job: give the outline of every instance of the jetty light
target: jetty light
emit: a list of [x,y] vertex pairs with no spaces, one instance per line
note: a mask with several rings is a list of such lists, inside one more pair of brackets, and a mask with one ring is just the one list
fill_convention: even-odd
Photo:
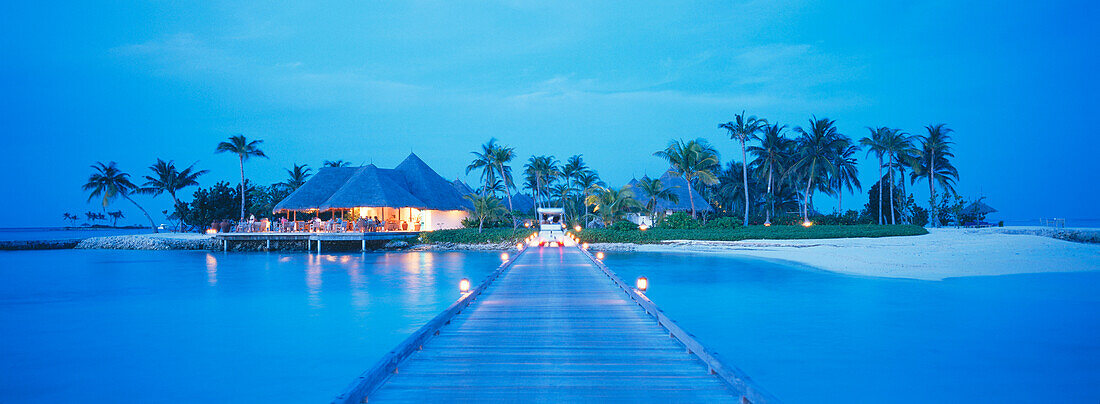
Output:
[[596,257],[599,260],[603,260],[605,255],[604,254],[603,252],[597,252]]
[[589,246],[590,245],[586,242],[582,244],[582,248],[586,250],[587,250]]
[[574,229],[576,232],[580,232],[582,229],[583,228],[579,225],[575,225],[574,228]]
[[765,227],[767,227],[771,226],[771,222],[770,221],[766,221],[764,224]]
[[470,283],[469,279],[466,278],[462,278],[459,282],[459,289],[461,293],[468,293],[470,289]]
[[803,228],[804,227],[808,227],[807,228],[813,225],[813,222],[807,220],[802,223]]
[[645,292],[648,288],[648,280],[645,276],[637,278],[636,283],[636,289],[642,292]]
[[522,250],[524,247],[524,243],[518,243],[517,246],[517,250]]
[[505,252],[501,254],[501,258],[503,261],[507,261],[509,258],[509,254]]
[[524,221],[526,222],[524,222],[524,227],[527,228],[528,228],[532,225],[530,224],[532,223]]
[[648,229],[648,226],[646,225],[641,225],[637,228],[641,231],[644,231]]

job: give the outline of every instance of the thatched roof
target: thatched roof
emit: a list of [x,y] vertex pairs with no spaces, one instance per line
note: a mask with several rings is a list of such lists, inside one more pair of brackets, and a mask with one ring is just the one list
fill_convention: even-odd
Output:
[[434,171],[415,154],[410,154],[405,160],[396,167],[394,171],[401,173],[406,183],[409,192],[415,195],[433,209],[438,210],[462,210],[472,206],[460,193],[455,190],[453,185]]
[[[689,200],[687,182],[681,177],[671,175],[667,172],[658,179],[666,189],[671,188],[672,193],[676,194],[678,198],[678,202],[674,204],[666,200],[658,200],[657,205],[657,211],[691,212],[691,200]],[[703,212],[710,212],[714,211],[713,207],[693,188],[691,192],[694,199],[696,211]],[[650,198],[643,192],[639,189],[634,189],[634,198],[643,205],[648,204]],[[640,182],[638,179],[633,179],[626,185],[634,187]]]
[[372,165],[360,167],[326,167],[321,169],[296,191],[275,206],[275,211],[321,209],[344,209],[356,207],[407,207],[436,210],[466,210],[470,205],[453,185],[429,167],[416,154],[410,154],[396,169],[382,169]]
[[274,207],[274,211],[320,209],[323,204],[337,191],[358,171],[361,167],[324,167],[312,176],[305,183]]
[[963,210],[967,212],[975,214],[987,214],[997,212],[997,210],[982,202],[980,198],[979,200],[972,203]]
[[456,179],[452,184],[455,189],[464,197],[470,195],[477,194],[474,190],[465,183],[458,179]]

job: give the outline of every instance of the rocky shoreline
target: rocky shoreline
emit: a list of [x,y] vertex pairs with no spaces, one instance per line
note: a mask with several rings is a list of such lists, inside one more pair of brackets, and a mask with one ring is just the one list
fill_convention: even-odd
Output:
[[64,249],[73,249],[83,240],[79,239],[59,239],[57,240],[22,240],[0,241],[0,250],[41,250]]
[[165,237],[151,235],[126,235],[122,236],[93,237],[82,240],[72,248],[79,249],[111,249],[134,250],[211,250],[216,248],[216,243],[211,237],[193,238]]

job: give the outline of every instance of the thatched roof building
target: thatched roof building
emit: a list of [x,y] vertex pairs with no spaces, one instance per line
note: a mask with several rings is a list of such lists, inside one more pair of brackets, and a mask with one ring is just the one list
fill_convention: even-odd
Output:
[[274,207],[274,212],[302,211],[353,210],[363,217],[376,216],[380,218],[410,221],[425,221],[426,230],[455,227],[466,215],[464,211],[472,207],[456,187],[433,170],[415,154],[411,154],[394,169],[379,168],[372,164],[360,167],[323,167],[303,185]]
[[[689,197],[687,183],[682,177],[672,175],[667,172],[659,178],[664,188],[671,188],[672,192],[677,195],[678,201],[674,203],[664,200],[658,200],[656,207],[657,211],[666,212],[670,211],[675,212],[691,212],[691,201]],[[697,212],[714,212],[713,207],[693,188],[691,192]],[[650,198],[645,195],[640,189],[633,189],[634,193],[634,199],[644,205],[648,204]],[[640,181],[637,179],[633,179],[626,185],[635,188]]]

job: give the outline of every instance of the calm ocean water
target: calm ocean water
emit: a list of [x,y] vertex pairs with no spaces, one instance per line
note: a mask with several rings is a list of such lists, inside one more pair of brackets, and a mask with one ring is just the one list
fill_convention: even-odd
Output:
[[0,241],[21,240],[49,240],[72,239],[81,239],[91,237],[96,237],[151,233],[151,229],[118,229],[96,228],[69,228],[42,227],[38,228],[0,228]]
[[[478,282],[500,262],[496,253],[247,254],[168,251],[57,250],[0,253],[0,402],[81,401],[274,402],[323,402],[332,398],[373,362],[457,298],[456,284],[462,276]],[[786,402],[1098,402],[1100,380],[1100,273],[1052,274],[952,279],[936,282],[851,277],[752,260],[688,254],[611,253],[606,262],[628,280],[643,274],[652,282],[648,295],[679,323]]]
[[386,352],[459,297],[457,283],[463,276],[478,282],[500,263],[496,253],[410,253],[333,255],[216,253],[171,251],[56,250],[52,251],[0,252],[0,381],[0,403],[82,400],[86,402],[328,402]]
[[808,269],[799,269],[760,260],[689,254],[607,254],[606,263],[628,281],[644,275],[651,281],[648,296],[683,327],[787,403],[1017,402],[1092,403],[1100,402],[1100,272],[1020,275],[947,279],[939,282],[846,276]]

